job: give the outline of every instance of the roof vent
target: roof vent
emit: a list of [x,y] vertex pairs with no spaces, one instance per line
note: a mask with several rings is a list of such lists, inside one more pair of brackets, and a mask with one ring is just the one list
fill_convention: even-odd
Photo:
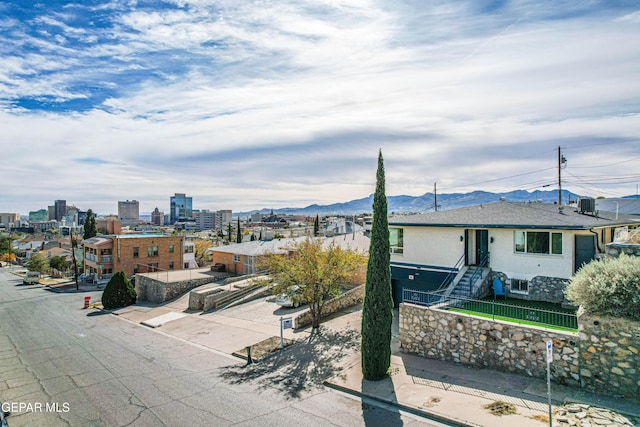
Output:
[[579,201],[578,205],[578,209],[581,214],[590,213],[592,214],[595,213],[595,199],[593,198],[580,198]]

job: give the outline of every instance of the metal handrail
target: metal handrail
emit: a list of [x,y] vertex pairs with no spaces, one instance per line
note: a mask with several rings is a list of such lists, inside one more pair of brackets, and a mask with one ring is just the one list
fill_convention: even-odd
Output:
[[457,274],[464,263],[466,253],[464,252],[455,264],[453,268],[447,275],[437,289],[438,291],[445,290],[449,286],[450,282]]
[[486,252],[481,259],[481,260],[476,269],[470,278],[469,283],[469,294],[472,288],[473,290],[473,286],[478,278],[478,276],[481,276],[483,271],[482,270],[487,266],[489,259],[489,252]]

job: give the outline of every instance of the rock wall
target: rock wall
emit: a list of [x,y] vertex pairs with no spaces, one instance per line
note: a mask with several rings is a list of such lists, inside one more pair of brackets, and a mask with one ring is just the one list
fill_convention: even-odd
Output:
[[607,255],[614,257],[618,257],[622,253],[629,255],[636,256],[640,256],[640,244],[634,244],[614,243],[606,244],[606,248],[605,250]]
[[569,281],[565,279],[553,277],[541,276],[537,276],[530,280],[528,286],[528,294],[516,293],[511,292],[511,279],[505,274],[501,272],[492,271],[491,276],[491,281],[496,278],[500,279],[508,291],[508,296],[513,298],[520,299],[538,301],[543,301],[560,304],[567,302],[564,291]]
[[[362,304],[364,297],[365,285],[360,285],[344,293],[338,297],[325,302],[323,309],[322,317],[325,317],[342,309],[353,306],[358,304]],[[295,329],[310,325],[311,323],[311,316],[308,310],[305,310],[293,319],[293,325]]]
[[578,335],[532,327],[524,327],[519,325],[450,312],[445,310],[430,309],[403,303],[400,307],[399,326],[401,351],[413,353],[426,357],[480,367],[544,378],[546,374],[546,341],[552,340],[554,349],[554,361],[552,365],[552,377],[557,383],[579,385],[579,359]]
[[145,276],[140,275],[136,277],[136,285],[137,301],[147,301],[155,303],[161,303],[175,298],[196,287],[221,279],[215,276],[205,278],[188,280],[176,282],[168,283]]
[[592,316],[581,312],[579,316],[579,331],[582,344],[581,353],[581,364],[580,375],[583,387],[590,390],[601,392],[609,392],[630,397],[635,396],[640,398],[640,322],[604,316]]
[[546,378],[546,340],[553,340],[554,360],[551,366],[551,376],[555,382],[599,392],[625,396],[637,399],[640,394],[640,322],[601,316],[590,316],[580,311],[578,317],[579,333],[567,333],[520,325],[402,303],[399,317],[401,350],[425,357],[543,378]]

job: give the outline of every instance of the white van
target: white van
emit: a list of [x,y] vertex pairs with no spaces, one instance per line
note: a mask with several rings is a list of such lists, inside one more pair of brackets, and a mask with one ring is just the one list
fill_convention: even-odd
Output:
[[39,284],[40,274],[39,272],[31,271],[27,271],[23,279],[23,284],[27,285],[34,284]]

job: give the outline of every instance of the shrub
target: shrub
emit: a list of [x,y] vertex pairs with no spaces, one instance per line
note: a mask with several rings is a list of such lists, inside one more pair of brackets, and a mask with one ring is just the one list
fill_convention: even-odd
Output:
[[622,254],[619,258],[608,258],[591,262],[582,267],[572,278],[565,292],[566,297],[574,304],[582,306],[587,313],[595,315],[606,315],[634,320],[640,320],[640,258]]
[[114,274],[104,289],[101,301],[104,308],[107,309],[114,309],[124,307],[135,304],[137,295],[135,289],[126,276],[124,272],[120,271]]

